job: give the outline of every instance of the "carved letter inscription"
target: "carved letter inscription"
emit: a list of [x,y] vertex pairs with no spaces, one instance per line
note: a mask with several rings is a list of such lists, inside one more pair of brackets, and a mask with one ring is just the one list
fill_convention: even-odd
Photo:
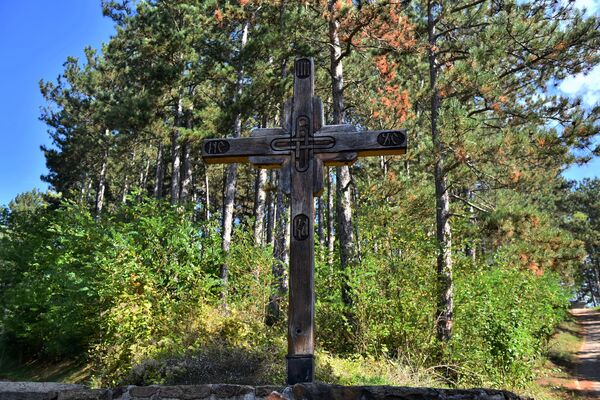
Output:
[[222,140],[218,139],[220,140],[210,140],[205,142],[204,149],[207,154],[212,155],[219,154],[223,154],[229,151],[230,146],[228,142],[226,140]]
[[399,131],[386,131],[379,134],[377,138],[377,142],[382,146],[391,147],[404,145],[406,138],[403,132]]
[[306,240],[309,236],[309,221],[307,216],[303,214],[299,214],[294,217],[292,229],[294,238],[300,241]]

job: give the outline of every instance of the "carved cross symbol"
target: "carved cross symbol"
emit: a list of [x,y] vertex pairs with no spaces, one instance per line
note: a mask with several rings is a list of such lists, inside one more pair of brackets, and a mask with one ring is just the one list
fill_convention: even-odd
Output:
[[202,153],[204,161],[208,163],[223,163],[246,162],[261,168],[281,168],[281,182],[284,192],[291,196],[291,222],[289,288],[288,329],[288,354],[287,358],[288,384],[313,381],[314,373],[314,212],[313,196],[319,196],[323,189],[323,166],[350,165],[362,156],[406,154],[406,130],[367,131],[357,132],[353,125],[324,125],[322,102],[314,94],[314,64],[311,58],[299,58],[295,63],[294,97],[285,104],[285,120],[282,128],[270,128],[254,129],[249,138],[232,138],[208,139],[203,142]]

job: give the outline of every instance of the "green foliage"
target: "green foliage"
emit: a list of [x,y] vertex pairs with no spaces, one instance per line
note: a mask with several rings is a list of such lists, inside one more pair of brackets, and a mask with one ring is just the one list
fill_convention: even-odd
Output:
[[64,207],[54,210],[47,210],[43,207],[10,213],[9,225],[10,235],[3,236],[0,254],[0,277],[3,289],[0,299],[3,311],[2,318],[2,328],[4,336],[29,353],[41,352],[48,355],[77,354],[86,348],[87,341],[94,332],[102,300],[98,289],[104,278],[95,263],[95,255],[101,251],[106,244],[101,229],[93,220],[88,211],[72,203],[65,203]]
[[[44,203],[9,213],[2,238],[0,280],[2,287],[2,340],[5,345],[47,356],[63,356],[88,352],[98,385],[129,383],[191,383],[195,379],[207,382],[218,377],[241,383],[281,382],[284,373],[285,325],[278,324],[270,328],[263,324],[272,284],[270,248],[255,247],[246,225],[239,225],[228,260],[230,270],[228,310],[220,305],[221,282],[217,277],[224,259],[216,226],[192,221],[193,211],[150,199],[133,197],[128,204],[96,221],[85,206],[66,201],[56,208],[47,208]],[[415,216],[407,211],[376,207],[363,209],[364,243],[374,247],[370,252],[364,252],[358,267],[346,273],[353,302],[350,308],[341,303],[342,271],[319,260],[316,272],[317,324],[323,380],[341,383],[402,383],[416,370],[436,366],[433,320],[435,313],[435,278],[432,240],[422,226],[410,222]],[[561,285],[557,274],[547,272],[537,277],[532,271],[498,265],[484,266],[463,261],[456,274],[455,336],[446,353],[446,362],[457,368],[456,380],[464,384],[526,383],[548,337],[563,315],[568,293]],[[249,363],[235,366],[236,356]],[[319,248],[317,260],[324,259]],[[392,227],[405,226],[402,232]]]
[[559,276],[550,272],[538,277],[530,272],[499,266],[490,269],[486,268],[470,273],[461,273],[456,280],[456,296],[455,331],[449,354],[450,361],[458,367],[464,381],[485,385],[518,385],[526,383],[533,378],[534,366],[545,349],[544,347],[557,324],[565,318],[570,292],[561,285]]

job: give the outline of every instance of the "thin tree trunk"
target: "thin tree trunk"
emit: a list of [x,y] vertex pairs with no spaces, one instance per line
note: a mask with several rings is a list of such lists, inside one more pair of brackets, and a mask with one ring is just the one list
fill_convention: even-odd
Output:
[[598,265],[597,259],[595,263],[596,265],[592,269],[594,272],[594,284],[591,289],[592,291],[592,295],[596,297],[594,297],[595,304],[599,304],[598,303],[600,299],[600,268]]
[[83,179],[86,179],[87,182],[85,184],[84,194],[83,201],[84,202],[87,204],[90,200],[90,196],[92,192],[93,184],[92,178],[91,180],[87,174],[86,173],[86,177]]
[[140,175],[139,185],[138,185],[142,190],[146,190],[148,174],[149,174],[150,164],[150,159],[148,158],[147,157],[144,168],[141,172]]
[[207,169],[205,165],[204,183],[205,193],[205,221],[209,223],[211,217],[210,212],[210,190],[208,172],[208,167]]
[[192,187],[193,177],[192,171],[191,152],[191,143],[187,139],[183,144],[183,152],[182,150],[183,158],[181,183],[180,200],[184,201],[189,199]]
[[[359,231],[359,226],[358,222],[353,224],[354,230],[354,241],[356,248],[355,255],[357,263],[361,261],[361,247]],[[355,184],[351,184],[352,189],[351,190],[352,200],[354,204],[360,204],[359,199],[359,194]],[[357,222],[359,219],[359,207],[354,209],[354,216]]]
[[[472,244],[467,242],[465,246],[465,256],[469,258],[474,262],[476,261],[476,249]],[[471,205],[466,205],[466,211],[469,216],[469,222],[474,228],[476,224],[476,216],[474,207]],[[464,191],[465,200],[466,199],[470,201],[472,196],[472,193],[467,187]]]
[[[237,179],[237,164],[231,164],[227,166],[227,171],[225,176],[223,213],[222,228],[222,248],[225,253],[229,253],[233,226],[233,215],[236,183]],[[226,260],[222,265],[220,273],[223,286],[222,295],[222,305],[227,308],[227,296],[229,272]],[[240,61],[238,68],[236,87],[236,100],[239,100],[243,93],[243,84],[244,72]],[[236,138],[241,136],[242,116],[239,112],[235,117],[233,137]],[[240,46],[242,51],[248,41],[249,23],[247,19],[244,23]]]
[[[346,306],[351,306],[352,302],[349,287],[347,274],[351,266],[355,263],[354,244],[354,237],[352,225],[352,208],[350,186],[351,178],[349,166],[336,167],[336,178],[338,234],[340,253],[340,267],[343,273],[342,286],[342,300]],[[328,10],[331,16],[329,20],[329,35],[330,63],[332,83],[333,119],[333,124],[340,124],[344,122],[344,115],[345,111],[343,87],[344,86],[342,56],[339,34],[340,23],[336,16],[335,6],[338,0],[330,0],[328,4]]]
[[[237,164],[229,164],[226,168],[224,183],[224,194],[223,199],[224,203],[223,208],[222,231],[222,250],[226,253],[228,253],[230,249],[233,226],[234,201],[235,195],[235,188],[237,180]],[[224,306],[226,306],[226,301],[228,277],[228,267],[227,262],[223,262],[220,273],[223,285],[223,289],[222,298]]]
[[327,176],[327,242],[327,254],[328,264],[331,265],[333,264],[333,260],[335,240],[335,233],[334,229],[335,223],[335,213],[334,208],[335,206],[333,188],[333,181],[332,172],[328,167]]
[[325,244],[324,230],[323,211],[323,202],[321,197],[317,197],[317,205],[316,209],[317,215],[317,235],[319,242],[322,248]]
[[129,191],[129,177],[127,173],[128,172],[125,172],[124,179],[124,183],[121,195],[121,203],[125,204],[127,200],[127,196]]
[[267,193],[267,217],[266,240],[266,244],[272,246],[273,246],[275,221],[275,198],[273,189],[276,182],[276,171],[274,170],[269,172],[269,189]]
[[265,245],[265,217],[266,195],[265,187],[267,180],[267,171],[264,169],[260,169],[256,171],[255,186],[255,203],[254,212],[255,216],[254,229],[254,240],[256,245],[261,246]]
[[[274,280],[268,306],[266,323],[271,326],[281,319],[280,305],[287,292],[288,288],[286,272],[286,266],[288,262],[289,224],[289,204],[280,184],[278,181],[276,196],[276,221],[273,256],[275,260],[272,266],[272,272]],[[278,170],[277,174],[279,177],[280,173]]]
[[384,178],[387,178],[388,172],[388,164],[385,158],[385,156],[380,156],[380,166],[382,170]]
[[81,179],[81,186],[80,197],[79,201],[82,203],[87,203],[89,196],[89,192],[91,191],[92,183],[90,179],[88,178],[88,174],[85,174]]
[[155,176],[155,182],[154,186],[153,195],[156,199],[162,198],[163,192],[164,171],[163,152],[163,145],[161,141],[158,147],[157,156]]
[[177,108],[175,111],[175,121],[173,131],[171,135],[172,168],[171,191],[171,204],[176,204],[179,200],[180,193],[181,161],[181,146],[179,138],[180,136],[179,128],[181,124],[183,109],[182,99],[179,97]]
[[[107,143],[103,154],[101,167],[99,175],[97,193],[96,191],[95,212],[96,216],[99,216],[102,211],[104,204],[105,193],[106,185],[106,175],[108,166],[109,150],[109,144]],[[107,137],[107,141],[108,143],[108,136],[111,134],[107,128],[104,133]]]
[[[121,204],[125,204],[127,200],[127,196],[129,193],[130,186],[129,171],[127,167],[125,167],[124,170],[124,181],[121,198]],[[131,163],[134,164],[136,155],[135,148],[131,153]]]
[[429,70],[430,76],[431,104],[431,133],[435,159],[434,174],[436,205],[436,238],[438,246],[437,263],[438,298],[436,324],[436,330],[438,341],[447,342],[451,339],[453,322],[453,264],[451,248],[450,202],[447,178],[444,168],[444,151],[442,139],[438,127],[439,112],[441,105],[441,100],[437,83],[438,66],[434,49],[436,45],[434,7],[433,1],[429,0],[428,5]]

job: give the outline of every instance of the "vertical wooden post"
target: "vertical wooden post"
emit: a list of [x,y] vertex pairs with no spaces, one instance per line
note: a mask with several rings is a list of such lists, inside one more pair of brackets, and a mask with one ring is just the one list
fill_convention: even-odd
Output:
[[312,59],[303,58],[297,60],[295,66],[295,76],[291,139],[295,142],[296,148],[293,153],[291,169],[291,219],[288,332],[287,383],[292,384],[303,382],[312,382],[314,378],[314,233],[313,175],[315,166],[310,139],[313,135],[313,115],[314,67]]

